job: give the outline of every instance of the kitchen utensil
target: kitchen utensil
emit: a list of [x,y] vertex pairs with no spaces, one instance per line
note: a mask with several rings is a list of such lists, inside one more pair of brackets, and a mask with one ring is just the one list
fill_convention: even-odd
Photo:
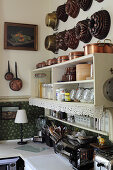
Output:
[[96,0],[98,2],[100,2],[98,3],[105,1],[103,0]]
[[76,18],[78,16],[80,9],[79,5],[77,0],[67,0],[65,9],[67,14],[73,18]]
[[52,59],[48,59],[46,63],[47,67],[48,66],[52,65]]
[[87,102],[91,103],[94,103],[94,89],[91,89],[90,98],[89,96],[89,101]]
[[90,99],[91,91],[90,89],[85,89],[82,95],[82,97],[80,101],[80,102],[84,102],[88,103]]
[[108,79],[104,84],[103,87],[103,93],[106,99],[110,101],[113,101],[113,78]]
[[76,51],[74,52],[70,52],[69,55],[69,60],[71,60],[79,57],[84,56],[84,52],[82,51]]
[[93,0],[79,0],[78,3],[80,7],[83,11],[85,11],[89,10],[90,6],[91,7]]
[[76,90],[72,89],[74,90],[71,90],[70,95],[71,100],[74,101],[75,100]]
[[11,90],[16,91],[17,91],[21,90],[22,86],[22,81],[19,77],[18,79],[17,72],[17,63],[15,61],[15,71],[16,77],[11,80],[9,84],[9,85],[11,89]]
[[108,34],[110,29],[111,23],[111,18],[109,12],[106,10],[101,10],[97,12],[92,15],[90,20],[89,23],[89,28],[92,35],[93,36],[96,38],[101,39],[107,38],[106,37]]
[[78,39],[84,42],[85,43],[87,43],[91,41],[92,37],[91,33],[90,33],[88,25],[89,21],[89,19],[84,20],[80,21],[79,21],[76,26],[75,31],[76,31],[76,35],[77,39]]
[[57,16],[56,11],[51,12],[53,13],[49,13],[46,15],[45,22],[46,26],[51,27],[55,32],[57,29],[59,21]]
[[41,68],[46,66],[46,62],[44,60],[43,62],[36,64],[36,68]]
[[57,59],[57,63],[61,63],[66,61],[70,59],[69,58],[66,54],[66,56],[59,56]]
[[64,4],[59,6],[58,5],[56,12],[58,19],[64,22],[66,22],[68,18],[68,15],[66,14],[65,7],[67,5]]
[[94,169],[97,170],[113,170],[113,147],[109,148],[103,149],[105,148],[101,149],[96,149],[94,160]]
[[[96,53],[113,53],[113,43],[112,45],[111,41],[112,40],[106,39],[105,38],[104,43],[102,43],[99,41],[96,43],[90,44],[86,44],[88,45],[84,46],[84,55],[86,55]],[[109,43],[106,43],[106,41],[108,41],[109,40]]]
[[75,98],[78,102],[79,101],[81,100],[83,92],[84,92],[84,89],[80,88],[76,91]]
[[65,51],[69,48],[68,47],[65,43],[64,39],[66,31],[61,31],[63,32],[59,32],[56,36],[56,47],[59,49],[61,49]]
[[52,65],[55,64],[57,64],[57,58],[53,58],[52,61]]
[[57,54],[58,50],[57,46],[56,45],[56,34],[52,34],[54,35],[50,35],[45,38],[45,48],[50,51],[51,51],[56,54]]
[[10,65],[8,60],[8,71],[5,75],[4,78],[9,81],[11,81],[12,80],[14,76],[12,72],[10,72]]
[[79,41],[76,36],[75,28],[71,29],[67,31],[66,31],[64,39],[65,44],[70,48],[72,49],[76,49],[78,47],[79,43]]

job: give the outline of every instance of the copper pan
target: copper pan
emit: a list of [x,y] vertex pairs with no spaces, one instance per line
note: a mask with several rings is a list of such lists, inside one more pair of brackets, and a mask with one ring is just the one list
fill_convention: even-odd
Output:
[[56,31],[58,26],[59,20],[55,11],[51,12],[53,13],[49,13],[46,15],[45,22],[46,26],[50,27],[54,30]]
[[52,53],[57,53],[58,51],[58,49],[56,47],[56,34],[52,34],[54,35],[48,35],[45,39],[45,48],[50,51],[54,52]]
[[[86,55],[96,53],[113,53],[113,43],[112,45],[111,40],[107,39],[106,40],[105,38],[104,43],[102,43],[99,41],[96,43],[90,44],[86,44],[88,45],[84,46],[84,55]],[[111,43],[106,43],[106,41],[109,41]]]

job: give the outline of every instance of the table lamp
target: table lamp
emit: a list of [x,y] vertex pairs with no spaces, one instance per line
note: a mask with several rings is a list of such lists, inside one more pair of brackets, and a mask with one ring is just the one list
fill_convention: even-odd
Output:
[[21,124],[20,125],[20,129],[21,141],[17,143],[20,145],[23,145],[27,143],[27,141],[23,141],[23,125],[24,123],[28,123],[27,114],[26,116],[26,111],[24,110],[17,110],[16,118],[15,119],[15,123]]

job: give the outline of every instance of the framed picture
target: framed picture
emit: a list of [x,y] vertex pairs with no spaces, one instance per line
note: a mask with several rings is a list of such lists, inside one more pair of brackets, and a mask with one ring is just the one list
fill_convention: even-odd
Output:
[[5,22],[4,25],[4,49],[8,49],[21,50],[26,50],[37,51],[38,49],[38,27],[37,25],[25,24],[17,23]]
[[18,109],[19,111],[19,106],[1,106],[0,109],[1,107],[0,111],[1,109],[1,119],[4,120],[15,119],[17,111]]

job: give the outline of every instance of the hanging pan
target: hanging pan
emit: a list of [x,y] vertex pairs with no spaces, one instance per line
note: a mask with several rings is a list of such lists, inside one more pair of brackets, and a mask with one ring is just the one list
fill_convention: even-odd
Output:
[[8,60],[8,71],[5,75],[4,78],[9,81],[11,81],[12,80],[14,76],[12,72],[10,72],[10,65]]
[[98,3],[105,1],[103,0],[96,0],[98,2],[100,2]]
[[52,34],[54,35],[48,35],[45,39],[45,48],[50,51],[51,51],[56,54],[57,54],[58,50],[56,46],[56,34]]
[[46,26],[50,27],[55,31],[56,31],[58,26],[59,20],[57,16],[56,11],[51,12],[53,13],[49,13],[46,15],[45,22]]
[[15,91],[19,91],[22,87],[22,81],[19,77],[18,79],[17,72],[17,63],[15,61],[15,71],[16,77],[11,80],[9,84],[9,85],[11,89],[11,90]]

